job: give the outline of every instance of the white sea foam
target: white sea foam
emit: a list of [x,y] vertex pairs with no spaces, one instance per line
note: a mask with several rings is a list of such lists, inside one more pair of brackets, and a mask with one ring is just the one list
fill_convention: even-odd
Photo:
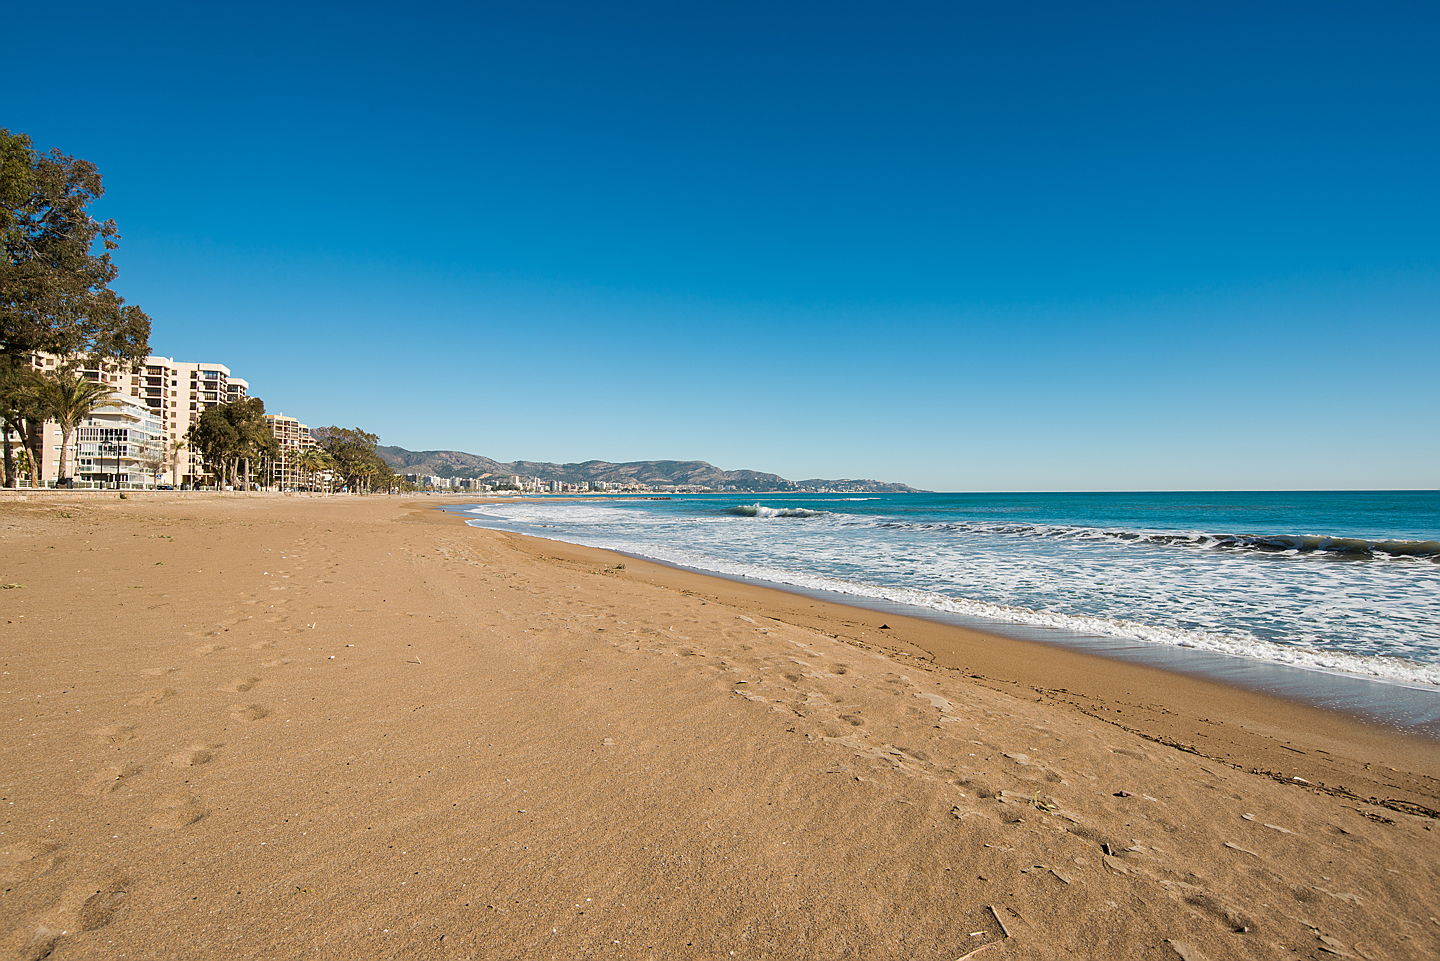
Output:
[[761,519],[784,518],[814,518],[827,516],[829,512],[800,508],[776,508],[756,503],[751,505],[740,505],[727,509],[725,513],[736,516],[761,518]]
[[1440,567],[1427,561],[1334,561],[1312,552],[1289,558],[1250,551],[1179,551],[1165,541],[1134,540],[1124,543],[1080,529],[1036,536],[1038,525],[916,524],[813,510],[805,523],[756,524],[759,513],[736,516],[717,507],[687,512],[571,504],[509,504],[477,508],[476,524],[509,524],[542,536],[613,549],[722,574],[899,603],[969,618],[1259,659],[1308,669],[1339,672],[1412,685],[1440,686],[1440,645],[1433,602],[1440,584]]

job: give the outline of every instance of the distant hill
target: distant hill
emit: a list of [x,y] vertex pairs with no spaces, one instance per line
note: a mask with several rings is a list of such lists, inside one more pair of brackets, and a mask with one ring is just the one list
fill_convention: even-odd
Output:
[[530,461],[500,462],[484,456],[456,451],[412,451],[396,446],[379,446],[378,452],[397,472],[451,477],[520,476],[578,484],[593,482],[656,486],[675,485],[732,488],[741,491],[814,490],[836,488],[868,492],[911,492],[916,490],[904,484],[871,480],[835,480],[813,479],[794,483],[776,474],[749,470],[726,471],[704,461],[647,461],[616,463],[597,460],[563,464]]

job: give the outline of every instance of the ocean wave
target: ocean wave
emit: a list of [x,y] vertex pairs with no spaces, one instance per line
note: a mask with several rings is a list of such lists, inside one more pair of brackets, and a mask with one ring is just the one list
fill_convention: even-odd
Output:
[[725,513],[736,516],[763,518],[808,518],[825,516],[828,512],[799,508],[774,508],[756,503],[751,505],[740,505],[727,509]]
[[1440,540],[1387,540],[1337,536],[1286,534],[1240,534],[1176,531],[1154,531],[1037,524],[997,524],[991,523],[882,521],[876,525],[882,528],[1005,534],[1057,539],[1103,540],[1172,546],[1188,546],[1237,551],[1253,551],[1277,554],[1315,554],[1354,558],[1409,558],[1440,562]]
[[[866,582],[836,576],[714,557],[682,549],[606,537],[586,537],[579,542],[715,574],[896,603],[995,624],[1002,631],[1005,624],[1044,628],[1071,635],[1117,638],[1146,644],[1204,651],[1279,664],[1302,669],[1345,674],[1429,689],[1440,688],[1440,664],[1419,662],[1406,657],[1357,653],[1269,641],[1242,630],[1210,630],[1146,623],[1124,617],[1050,611],[951,595],[923,589]],[[481,520],[470,522],[485,527]]]

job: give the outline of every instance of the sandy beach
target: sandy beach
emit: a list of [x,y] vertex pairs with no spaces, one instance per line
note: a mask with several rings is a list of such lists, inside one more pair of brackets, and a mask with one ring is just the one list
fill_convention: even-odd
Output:
[[1440,956],[1439,743],[1317,709],[1158,670],[679,571],[600,551],[475,529],[434,509],[439,499],[61,495],[0,503],[0,956],[21,959],[915,959],[1426,959]]

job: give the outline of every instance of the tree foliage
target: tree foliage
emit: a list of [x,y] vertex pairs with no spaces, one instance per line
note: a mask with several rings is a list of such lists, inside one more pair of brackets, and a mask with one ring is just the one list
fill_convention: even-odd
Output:
[[74,432],[82,421],[100,408],[114,405],[113,392],[109,386],[89,380],[71,370],[64,369],[41,374],[38,379],[42,419],[54,420],[60,428],[62,439],[59,452],[56,482],[62,484],[67,480],[67,457]]
[[[19,474],[26,473],[32,486],[39,486],[39,473],[43,443],[43,424],[46,417],[42,382],[39,372],[27,365],[15,365],[0,363],[0,421],[8,431],[4,440],[4,465],[6,486],[17,486]],[[20,439],[19,457],[11,446],[9,431]]]
[[[34,412],[36,381],[26,371],[37,351],[69,358],[85,354],[121,363],[138,364],[149,351],[150,318],[138,307],[127,303],[109,287],[118,272],[111,256],[121,238],[114,222],[96,220],[89,206],[104,194],[102,179],[94,164],[58,152],[38,153],[27,136],[0,127],[0,416],[20,439],[32,484],[37,483],[43,432]],[[8,433],[3,444],[5,484],[15,487],[19,472]]]
[[314,489],[322,475],[334,470],[336,466],[336,461],[327,451],[318,447],[303,450],[298,456],[296,464],[297,468],[305,475],[308,487]]
[[275,458],[279,452],[278,443],[264,417],[265,406],[259,397],[248,397],[205,409],[191,427],[186,440],[202,456],[210,473],[222,484],[233,484],[242,482],[242,469],[246,481],[254,462]]
[[26,135],[0,128],[0,239],[4,256],[0,258],[0,353],[27,356],[39,350],[68,357],[84,353],[135,363],[148,353],[149,316],[108,288],[118,273],[110,253],[117,248],[120,236],[114,220],[100,221],[92,216],[88,207],[104,193],[101,175],[94,164],[58,152],[37,153]]
[[377,489],[390,490],[398,486],[398,479],[393,471],[377,452],[378,436],[360,429],[331,426],[313,430],[312,435],[334,462],[334,467],[352,492],[366,492]]

